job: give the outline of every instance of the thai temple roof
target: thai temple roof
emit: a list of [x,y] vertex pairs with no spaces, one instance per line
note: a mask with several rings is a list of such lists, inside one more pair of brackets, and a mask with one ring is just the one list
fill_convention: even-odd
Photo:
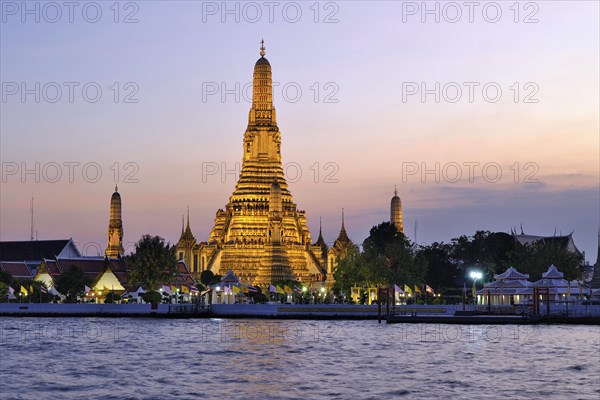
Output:
[[68,271],[71,266],[75,266],[81,269],[85,275],[92,277],[92,279],[95,279],[97,275],[104,271],[107,265],[104,257],[101,258],[97,257],[90,257],[88,258],[63,259],[59,259],[58,261],[62,271]]
[[551,279],[560,279],[564,278],[564,273],[563,273],[559,271],[558,270],[554,264],[552,264],[545,273],[542,274],[542,278]]
[[557,235],[549,236],[533,235],[524,233],[521,227],[521,233],[517,234],[516,230],[511,229],[511,233],[517,242],[523,245],[527,245],[535,243],[540,241],[546,244],[555,244],[559,247],[563,248],[571,252],[580,253],[576,246],[573,239],[573,231],[567,235]]
[[[18,261],[41,260],[45,258],[53,258],[61,255],[73,240],[65,239],[63,240],[52,240],[18,241],[4,241],[0,242],[0,261]],[[69,253],[75,256],[80,256],[79,252],[73,244],[73,251]]]
[[[535,282],[534,285],[544,287],[568,287],[568,281],[567,281],[563,279],[542,279]],[[574,285],[575,287],[578,285]]]
[[[552,264],[545,273],[542,274],[542,278],[534,283],[534,285],[546,287],[563,287],[565,288],[569,286],[569,282],[564,279],[564,273],[560,272],[554,264]],[[577,284],[571,285],[577,287],[579,283],[575,283]]]
[[482,295],[490,294],[493,295],[532,295],[534,286],[549,288],[551,294],[561,294],[568,295],[569,293],[573,295],[585,293],[588,293],[589,289],[583,286],[576,280],[570,282],[564,279],[564,274],[558,270],[555,265],[551,265],[543,275],[543,278],[533,283],[525,279],[530,275],[519,273],[515,268],[511,267],[503,274],[495,275],[496,280],[485,285],[482,289],[477,291],[477,294]]
[[352,243],[352,242],[348,236],[346,230],[345,231],[344,216],[344,211],[342,208],[342,222],[341,229],[339,235],[334,244],[334,247],[341,247],[339,246],[346,247]]
[[523,279],[515,279],[513,280],[497,280],[485,285],[485,288],[520,288],[529,287],[534,285],[533,283]]
[[521,273],[511,266],[508,270],[501,274],[495,275],[494,276],[495,279],[500,280],[514,280],[527,279],[529,278],[529,274],[525,274]]
[[17,278],[32,278],[32,273],[28,265],[24,262],[8,262],[0,262],[0,270],[9,273],[12,277]]
[[184,230],[183,223],[183,216],[182,219],[182,228],[181,235],[179,241],[187,242],[192,243],[196,241],[196,240],[193,234],[190,225],[189,208],[188,206],[187,217],[187,223],[185,228]]
[[236,276],[232,270],[228,270],[225,276],[221,279],[221,283],[237,283],[239,282],[239,278]]

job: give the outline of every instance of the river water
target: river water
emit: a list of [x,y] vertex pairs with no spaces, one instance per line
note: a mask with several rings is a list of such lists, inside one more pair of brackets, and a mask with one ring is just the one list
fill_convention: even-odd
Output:
[[70,318],[0,318],[0,399],[183,399],[208,398],[231,399],[370,399],[413,398],[464,399],[600,399],[600,326],[553,325],[525,326],[448,325],[426,324],[379,324],[375,321],[339,321],[205,320]]

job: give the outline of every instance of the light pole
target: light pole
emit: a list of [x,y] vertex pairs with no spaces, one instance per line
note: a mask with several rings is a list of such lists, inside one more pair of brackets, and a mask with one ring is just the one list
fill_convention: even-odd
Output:
[[471,271],[469,275],[473,280],[473,284],[472,293],[474,299],[475,305],[476,303],[476,281],[482,278],[482,273],[478,271]]

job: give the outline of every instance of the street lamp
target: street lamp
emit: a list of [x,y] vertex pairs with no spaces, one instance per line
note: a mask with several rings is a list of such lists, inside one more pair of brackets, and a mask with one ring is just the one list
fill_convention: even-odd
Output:
[[469,275],[473,281],[473,285],[472,292],[475,303],[476,301],[476,281],[482,278],[483,274],[479,271],[471,271]]

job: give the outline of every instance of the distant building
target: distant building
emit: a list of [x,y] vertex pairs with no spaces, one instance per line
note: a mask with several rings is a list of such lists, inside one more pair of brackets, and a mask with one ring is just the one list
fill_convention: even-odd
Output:
[[511,266],[505,273],[494,275],[495,281],[485,284],[483,289],[477,291],[477,300],[478,304],[503,305],[516,305],[526,303],[530,303],[533,299],[534,291],[534,287],[547,288],[550,296],[550,301],[555,302],[564,301],[573,296],[577,296],[581,297],[589,293],[589,289],[581,285],[579,281],[568,281],[564,279],[564,274],[557,269],[554,265],[551,265],[546,272],[542,273],[542,279],[535,282],[528,281],[529,275],[521,273]]
[[521,273],[513,267],[509,267],[504,273],[494,275],[494,281],[484,285],[483,289],[477,291],[477,298],[478,304],[504,305],[519,304],[525,301],[525,296],[519,293],[523,290],[533,286],[532,282],[528,281],[529,275]]
[[402,206],[401,201],[398,195],[397,189],[395,187],[394,194],[391,200],[390,213],[390,222],[395,225],[396,229],[401,233],[404,233],[403,228]]
[[594,265],[593,270],[593,274],[591,282],[591,286],[592,290],[600,289],[600,230],[598,233],[598,250],[596,263]]
[[[317,246],[321,249],[320,255],[322,260],[327,260],[327,256],[329,248],[324,239],[322,234],[322,230],[321,217],[319,220],[320,223],[319,228],[319,235],[317,240],[313,245],[313,246]],[[314,252],[318,254],[318,249]]]
[[189,210],[188,208],[187,223],[184,229],[184,222],[182,216],[182,225],[181,234],[176,246],[176,255],[178,260],[182,260],[190,267],[192,271],[199,271],[199,256],[197,251],[195,251],[197,245],[197,241],[192,232],[190,226]]
[[218,210],[207,242],[197,243],[188,224],[176,246],[177,257],[192,266],[192,273],[198,277],[203,270],[210,270],[216,274],[224,275],[231,269],[243,283],[266,287],[270,284],[284,279],[294,279],[309,284],[317,281],[325,274],[325,261],[322,257],[322,246],[312,243],[305,212],[297,207],[284,176],[281,151],[282,136],[276,121],[276,111],[273,105],[271,65],[265,56],[264,44],[260,50],[260,57],[254,65],[253,80],[252,105],[248,117],[248,124],[243,140],[243,152],[242,167],[238,182],[224,209]]
[[79,257],[77,258],[65,258],[43,259],[33,280],[44,282],[47,287],[54,287],[56,279],[64,272],[68,271],[72,265],[81,269],[92,283],[104,269],[106,260],[104,257]]
[[124,250],[122,245],[123,241],[123,227],[121,213],[122,206],[121,201],[121,197],[118,191],[118,187],[115,185],[115,191],[111,197],[109,222],[108,233],[108,239],[105,254],[108,257],[118,257],[124,254]]
[[573,238],[573,233],[566,235],[541,236],[537,235],[533,235],[525,234],[521,228],[521,233],[517,234],[515,230],[511,230],[511,233],[515,240],[522,245],[528,245],[532,244],[536,242],[541,242],[548,245],[554,244],[559,246],[564,249],[574,253],[580,253],[580,252],[575,245]]
[[329,288],[335,283],[334,274],[340,261],[344,259],[348,256],[348,252],[352,249],[357,249],[357,247],[348,236],[345,228],[344,215],[344,211],[342,208],[342,220],[341,229],[338,237],[331,248],[328,249],[326,283]]
[[[73,266],[81,269],[89,281],[89,291],[85,294],[85,299],[103,302],[107,293],[112,291],[120,295],[137,292],[138,286],[130,282],[130,271],[123,256],[123,226],[121,214],[122,201],[117,186],[111,197],[107,246],[104,257],[100,256],[88,257],[82,255],[75,245],[72,239],[63,240],[0,242],[0,270],[8,273],[17,278],[27,278],[42,282],[49,288],[54,288],[56,280],[59,276]],[[196,282],[189,270],[185,261],[179,260],[176,266],[176,271],[171,282],[165,282],[160,284],[169,285],[184,293],[189,294],[196,290]],[[195,241],[189,227],[189,214],[186,232],[182,231],[183,243],[187,240],[194,245]]]
[[9,262],[5,261],[0,263],[0,270],[9,274],[14,278],[23,279],[28,279],[32,278],[32,271],[29,267],[26,262]]
[[72,239],[66,239],[62,240],[45,240],[23,241],[8,241],[0,242],[0,262],[16,262],[25,263],[33,275],[39,266],[43,259],[81,257],[81,254]]

